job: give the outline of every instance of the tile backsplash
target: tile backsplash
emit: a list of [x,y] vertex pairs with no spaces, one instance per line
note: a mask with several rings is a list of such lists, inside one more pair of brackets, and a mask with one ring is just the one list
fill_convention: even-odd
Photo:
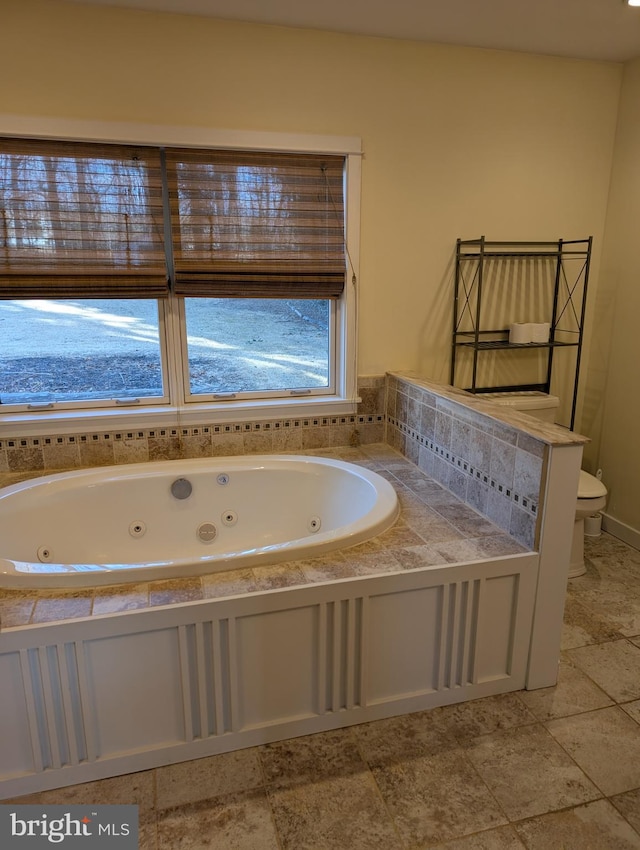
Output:
[[382,442],[385,438],[385,376],[362,377],[359,382],[360,403],[356,414],[344,416],[304,417],[273,420],[228,422],[194,427],[175,427],[139,430],[134,429],[22,438],[0,438],[0,473],[52,472],[57,470],[162,460],[260,453],[279,453]]
[[360,403],[354,415],[217,423],[201,426],[83,433],[74,435],[0,439],[0,473],[17,474],[49,473],[57,470],[174,459],[327,449],[342,446],[388,442],[450,491],[530,549],[535,543],[544,465],[544,443],[510,425],[502,423],[409,379],[393,375],[369,376],[359,378]]

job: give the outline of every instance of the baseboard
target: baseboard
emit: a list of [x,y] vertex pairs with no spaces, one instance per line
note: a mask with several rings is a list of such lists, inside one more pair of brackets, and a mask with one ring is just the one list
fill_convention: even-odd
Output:
[[616,519],[607,513],[603,513],[603,522],[602,526],[604,530],[636,549],[640,550],[640,531]]

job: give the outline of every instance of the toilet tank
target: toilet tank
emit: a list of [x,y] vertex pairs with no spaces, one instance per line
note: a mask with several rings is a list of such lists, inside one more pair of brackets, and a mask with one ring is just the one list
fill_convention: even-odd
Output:
[[555,422],[560,399],[553,395],[536,391],[527,391],[525,392],[499,392],[482,394],[481,397],[500,405],[523,412],[540,420],[551,422]]

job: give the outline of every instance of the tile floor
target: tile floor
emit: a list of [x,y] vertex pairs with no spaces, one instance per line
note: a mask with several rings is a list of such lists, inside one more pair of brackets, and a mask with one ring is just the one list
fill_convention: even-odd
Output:
[[140,847],[149,850],[356,850],[433,848],[453,850],[640,850],[640,553],[607,534],[587,542],[588,574],[570,582],[558,685],[544,690],[515,693],[409,715],[21,798],[20,803],[135,803],[140,806]]

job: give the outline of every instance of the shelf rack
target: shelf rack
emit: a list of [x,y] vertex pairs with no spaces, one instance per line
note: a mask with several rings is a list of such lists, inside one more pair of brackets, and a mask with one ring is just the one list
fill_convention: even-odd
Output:
[[[574,427],[583,339],[584,322],[592,243],[592,238],[568,241],[564,240],[532,242],[489,241],[483,236],[477,239],[466,240],[456,239],[454,307],[450,383],[456,385],[460,349],[472,350],[471,385],[464,388],[473,393],[532,391],[550,392],[555,350],[565,348],[576,349],[570,428]],[[508,322],[506,327],[489,328],[483,327],[485,287],[492,285],[486,279],[487,261],[504,262],[512,276],[522,261],[544,259],[550,261],[551,271],[548,281],[543,281],[541,285],[550,289],[545,295],[551,305],[549,315],[544,319],[550,322],[549,342],[509,343]],[[497,386],[480,385],[479,378],[482,353],[488,351],[518,351],[539,349],[547,352],[545,379],[538,383],[522,383]],[[515,286],[528,285],[517,279]]]

